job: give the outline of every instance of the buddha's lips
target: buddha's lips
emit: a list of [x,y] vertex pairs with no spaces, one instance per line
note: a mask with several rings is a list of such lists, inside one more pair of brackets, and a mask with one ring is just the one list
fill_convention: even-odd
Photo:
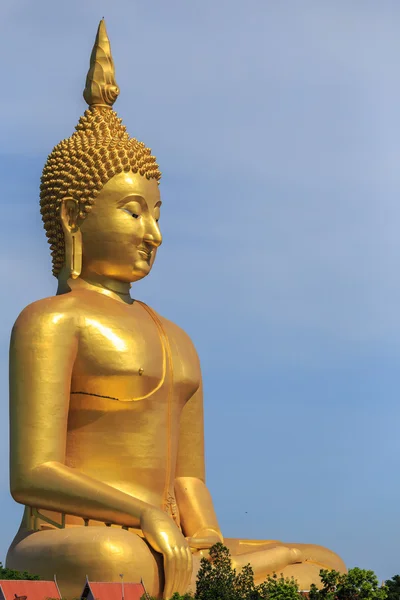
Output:
[[141,246],[138,250],[139,254],[141,254],[148,262],[151,258],[152,254],[152,250],[142,247]]

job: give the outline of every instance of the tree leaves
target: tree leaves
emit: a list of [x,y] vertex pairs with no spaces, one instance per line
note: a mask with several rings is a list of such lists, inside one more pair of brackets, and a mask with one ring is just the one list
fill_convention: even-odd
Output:
[[396,575],[391,578],[393,579],[388,580],[385,582],[385,586],[387,594],[387,600],[400,600],[400,575]]
[[41,578],[37,575],[33,575],[25,571],[21,572],[3,567],[2,563],[0,561],[0,580],[40,580]]
[[254,575],[251,565],[247,565],[238,573],[231,567],[231,559],[229,550],[221,543],[217,543],[210,549],[209,558],[202,558],[197,578],[195,600],[299,600],[299,590],[295,579],[287,579],[274,575],[268,578],[261,584],[255,587],[254,580]]
[[310,586],[309,600],[386,600],[388,595],[387,590],[385,586],[379,587],[379,582],[374,572],[370,570],[365,570],[357,568],[349,569],[347,574],[340,573],[336,571],[320,570],[320,576],[322,584],[322,588],[318,589],[314,584]]

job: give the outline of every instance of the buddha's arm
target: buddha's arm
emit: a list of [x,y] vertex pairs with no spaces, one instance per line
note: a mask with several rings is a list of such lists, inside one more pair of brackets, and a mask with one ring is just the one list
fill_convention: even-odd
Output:
[[72,310],[56,312],[52,309],[51,300],[44,300],[30,306],[20,315],[13,329],[10,352],[10,410],[11,432],[11,494],[17,502],[39,508],[53,510],[86,518],[135,527],[139,526],[143,512],[153,507],[65,465],[66,440],[71,376],[78,346],[78,332]]
[[175,490],[178,505],[184,534],[188,537],[197,538],[218,538],[223,542],[223,538],[218,523],[210,493],[205,484],[204,435],[203,412],[203,399],[202,384],[186,404],[181,416]]

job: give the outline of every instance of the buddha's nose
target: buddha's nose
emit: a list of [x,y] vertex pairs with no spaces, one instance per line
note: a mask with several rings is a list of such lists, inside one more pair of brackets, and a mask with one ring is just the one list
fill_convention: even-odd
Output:
[[145,243],[153,247],[157,248],[161,245],[162,241],[162,237],[160,232],[155,232],[153,233],[147,233],[145,234],[143,239]]

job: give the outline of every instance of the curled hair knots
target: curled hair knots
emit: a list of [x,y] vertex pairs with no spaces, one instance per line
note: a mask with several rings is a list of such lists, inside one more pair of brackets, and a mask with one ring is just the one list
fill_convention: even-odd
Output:
[[56,277],[63,266],[65,257],[65,246],[59,212],[62,200],[66,195],[70,195],[79,201],[81,219],[85,218],[95,203],[95,198],[108,180],[118,173],[131,170],[145,176],[149,179],[153,178],[159,181],[161,177],[155,157],[151,155],[151,150],[134,138],[130,138],[122,121],[111,108],[95,106],[88,109],[80,119],[72,136],[60,142],[49,155],[42,174],[40,188],[40,204],[42,217],[53,259],[53,273]]

